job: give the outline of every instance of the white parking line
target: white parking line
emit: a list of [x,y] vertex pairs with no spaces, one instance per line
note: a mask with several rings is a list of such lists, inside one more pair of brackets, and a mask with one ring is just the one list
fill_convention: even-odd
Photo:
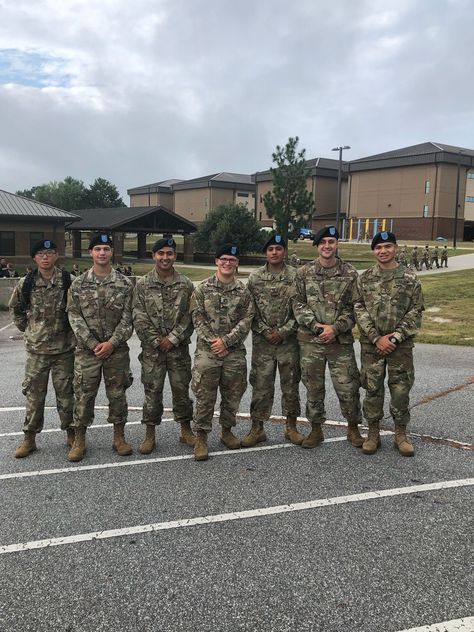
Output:
[[467,617],[465,618],[459,619],[413,628],[400,631],[401,632],[474,632],[474,617]]
[[[112,424],[107,423],[105,424],[94,424],[88,428],[88,431],[96,429],[110,428]],[[19,436],[23,436],[24,434],[22,431],[18,432],[0,433],[0,438],[4,437]],[[58,428],[51,428],[47,429],[43,429],[41,434],[48,433],[66,432]],[[127,427],[133,425],[139,425],[143,422],[139,421],[134,421],[132,422],[128,421],[126,425]],[[167,422],[174,421],[174,418],[163,418],[161,422]]]
[[165,522],[154,523],[123,528],[86,533],[56,538],[52,538],[0,546],[0,554],[12,553],[90,541],[107,539],[131,535],[174,529],[254,518],[260,518],[271,515],[282,514],[365,501],[431,491],[470,486],[474,485],[474,478],[447,481],[374,491],[346,496],[333,497],[298,503],[220,514],[210,515]]
[[[193,459],[194,455],[192,454],[176,455],[165,457],[158,457],[149,459],[145,458],[139,460],[112,462],[109,463],[52,469],[20,472],[5,474],[0,475],[0,481],[5,480],[17,479],[59,474],[65,474],[96,470],[154,464]],[[242,448],[238,450],[226,450],[210,452],[210,456],[231,456],[249,452],[266,451],[297,447],[290,443],[261,446],[249,448]],[[324,443],[346,441],[345,437],[326,438]]]

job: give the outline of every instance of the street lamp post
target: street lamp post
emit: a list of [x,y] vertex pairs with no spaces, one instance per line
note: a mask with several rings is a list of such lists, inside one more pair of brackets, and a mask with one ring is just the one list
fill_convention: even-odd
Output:
[[459,202],[460,184],[461,156],[462,152],[461,149],[458,153],[457,164],[457,171],[456,194],[455,202],[454,223],[453,248],[457,248],[457,232],[458,214]]
[[332,148],[332,151],[339,151],[338,179],[337,186],[337,197],[336,220],[336,227],[339,232],[340,215],[341,211],[341,201],[342,167],[342,152],[347,149],[351,149],[351,147],[346,145],[347,146],[343,146]]

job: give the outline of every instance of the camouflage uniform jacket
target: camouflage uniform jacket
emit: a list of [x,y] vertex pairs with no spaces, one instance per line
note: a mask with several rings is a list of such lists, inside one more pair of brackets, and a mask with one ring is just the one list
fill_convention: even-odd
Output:
[[302,341],[310,341],[319,342],[315,334],[318,324],[331,325],[340,344],[351,344],[353,340],[352,330],[355,324],[352,299],[353,290],[358,274],[354,267],[338,258],[336,265],[330,268],[325,268],[316,260],[305,265],[297,271],[296,280],[296,294],[293,300],[293,309],[298,325],[298,339]]
[[250,330],[255,311],[253,300],[249,290],[239,280],[235,280],[228,284],[221,283],[215,275],[200,283],[195,289],[191,299],[191,310],[193,323],[198,335],[198,347],[210,348],[210,344],[213,339],[221,338],[229,350],[243,349],[245,340]]
[[176,346],[183,344],[189,344],[193,328],[189,309],[191,296],[194,288],[193,283],[185,276],[175,270],[172,278],[167,282],[162,279],[154,268],[145,277],[138,278],[133,297],[133,324],[143,347],[157,349],[162,338],[166,337]]
[[71,326],[76,336],[78,348],[93,350],[99,342],[110,341],[115,348],[125,345],[133,332],[131,305],[133,288],[131,282],[124,276],[113,269],[105,279],[98,279],[91,268],[73,281],[69,291],[67,308]]
[[354,309],[358,326],[361,333],[360,343],[375,343],[379,337],[395,332],[401,343],[405,342],[405,346],[413,346],[413,339],[421,325],[422,310],[424,310],[422,288],[417,276],[413,271],[401,265],[391,270],[383,270],[376,265],[361,274],[354,292]]
[[53,355],[67,352],[74,348],[75,340],[66,313],[66,301],[62,275],[60,270],[55,268],[53,277],[49,280],[45,280],[38,271],[30,296],[30,305],[27,309],[23,302],[22,289],[25,277],[21,278],[13,292],[9,304],[10,312],[14,323],[24,334],[26,350],[33,353]]
[[293,313],[291,301],[293,295],[296,275],[296,269],[285,264],[281,272],[275,275],[269,272],[267,264],[250,275],[248,282],[248,287],[253,297],[255,305],[255,315],[252,325],[252,331],[259,336],[276,330],[283,340],[296,334],[297,324]]

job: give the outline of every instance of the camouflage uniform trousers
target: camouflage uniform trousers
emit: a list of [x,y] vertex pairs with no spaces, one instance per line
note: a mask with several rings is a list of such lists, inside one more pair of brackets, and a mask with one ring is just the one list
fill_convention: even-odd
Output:
[[66,430],[73,421],[73,382],[74,350],[63,353],[51,355],[26,352],[25,378],[21,389],[27,400],[25,420],[23,428],[24,432],[30,431],[39,433],[43,429],[44,421],[44,408],[50,372],[55,392],[57,408],[61,423],[61,429]]
[[266,422],[270,417],[274,399],[274,389],[277,367],[280,375],[280,383],[282,395],[281,404],[283,415],[290,418],[295,418],[299,416],[301,411],[299,393],[299,384],[301,377],[301,373],[299,361],[299,346],[295,337],[288,339],[277,345],[270,344],[264,337],[253,334],[252,361],[249,381],[253,388],[250,410],[252,420]]
[[342,414],[349,423],[360,423],[362,419],[360,405],[360,377],[352,344],[342,344],[335,342],[326,345],[320,343],[300,341],[300,349],[302,380],[307,390],[306,416],[311,423],[323,423],[326,419],[324,402],[325,398],[325,369],[328,364],[332,382],[338,398]]
[[201,430],[210,433],[218,389],[220,390],[221,399],[220,408],[220,423],[223,428],[229,429],[236,425],[236,416],[241,399],[247,387],[247,368],[245,350],[241,349],[233,351],[224,358],[218,358],[210,351],[198,347],[195,353],[191,387],[196,399],[193,427],[195,431]]
[[74,420],[72,426],[77,427],[86,427],[92,425],[94,418],[94,406],[102,375],[103,373],[106,394],[109,404],[108,422],[114,424],[127,422],[128,408],[126,398],[126,389],[131,386],[133,379],[130,369],[129,353],[128,346],[116,349],[106,360],[97,359],[92,352],[81,349],[76,349],[74,365],[74,392],[75,396],[74,409]]
[[361,345],[361,381],[366,393],[363,403],[364,418],[369,422],[379,422],[384,416],[384,382],[386,371],[388,375],[388,387],[391,395],[390,412],[397,426],[406,426],[410,420],[409,405],[409,394],[414,382],[413,347],[400,346],[387,356],[379,356],[374,345],[365,343]]
[[179,423],[191,422],[193,413],[192,401],[189,396],[189,386],[191,379],[191,360],[188,345],[184,344],[164,353],[158,349],[143,348],[139,356],[141,364],[141,379],[145,391],[142,424],[159,425],[163,414],[163,391],[166,374],[168,374],[172,395],[174,420]]

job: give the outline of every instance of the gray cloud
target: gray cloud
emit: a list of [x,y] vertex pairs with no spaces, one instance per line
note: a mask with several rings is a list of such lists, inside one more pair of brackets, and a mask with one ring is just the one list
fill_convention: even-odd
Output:
[[31,86],[31,67],[13,83],[0,62],[0,112],[3,124],[0,148],[1,188],[13,190],[72,175],[89,183],[98,175],[112,180],[124,195],[127,188],[170,177],[189,178],[220,170],[248,172],[269,167],[275,145],[284,143],[289,136],[298,135],[309,156],[331,156],[331,147],[343,143],[353,147],[344,157],[353,158],[429,140],[474,147],[473,107],[474,93],[469,71],[471,49],[470,6],[466,0],[374,0],[325,2],[300,0],[290,5],[287,1],[171,0],[102,1],[21,0],[3,10],[0,39],[5,48],[52,61],[41,67],[41,85]]

